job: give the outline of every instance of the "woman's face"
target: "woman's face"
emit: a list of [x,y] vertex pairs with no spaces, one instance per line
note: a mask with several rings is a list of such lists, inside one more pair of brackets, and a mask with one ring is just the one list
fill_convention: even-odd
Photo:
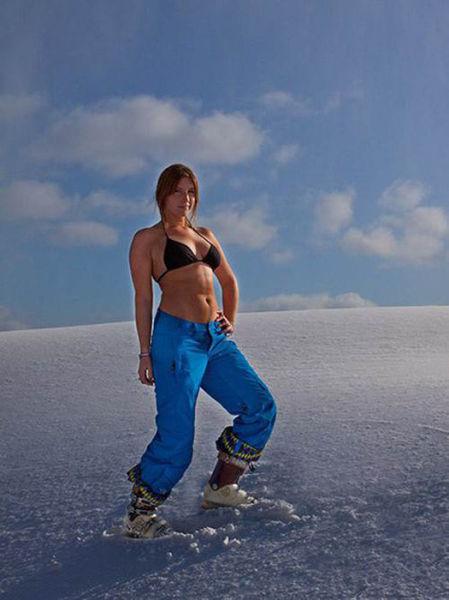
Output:
[[165,211],[175,214],[177,216],[186,216],[194,208],[195,200],[195,189],[192,180],[188,177],[185,176],[180,179],[175,187],[174,191],[166,197],[165,204]]

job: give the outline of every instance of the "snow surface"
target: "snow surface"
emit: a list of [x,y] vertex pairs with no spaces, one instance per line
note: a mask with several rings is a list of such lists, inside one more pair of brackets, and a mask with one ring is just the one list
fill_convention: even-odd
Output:
[[201,514],[198,501],[216,458],[215,439],[232,418],[202,391],[198,400],[194,460],[160,513],[180,532],[154,541],[103,536],[103,531],[118,523],[125,510],[130,488],[125,471],[138,461],[154,431],[154,390],[137,382],[137,336],[132,322],[0,333],[1,388],[1,506],[1,590],[4,598],[23,599],[220,598],[379,599],[390,598],[449,599],[449,484],[448,461],[449,421],[449,307],[417,307],[240,313],[234,338],[278,401],[278,421],[256,471],[242,478],[245,490],[272,501],[267,508],[221,509]]

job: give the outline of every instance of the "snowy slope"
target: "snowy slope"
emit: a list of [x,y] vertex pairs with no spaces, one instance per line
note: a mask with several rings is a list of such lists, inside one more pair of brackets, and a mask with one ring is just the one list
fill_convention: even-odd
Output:
[[102,536],[102,531],[120,520],[130,493],[125,471],[139,459],[153,433],[154,391],[139,384],[136,374],[137,338],[133,322],[0,333],[1,389],[1,548],[2,597],[20,600],[151,598],[293,598],[318,599],[449,598],[449,484],[448,461],[449,423],[449,307],[420,307],[298,311],[240,314],[234,339],[271,389],[280,409],[275,430],[256,471],[241,480],[248,491],[276,501],[269,509],[198,511],[199,498],[215,460],[215,439],[231,418],[203,392],[199,396],[194,461],[160,512],[181,532],[163,539],[144,541]]

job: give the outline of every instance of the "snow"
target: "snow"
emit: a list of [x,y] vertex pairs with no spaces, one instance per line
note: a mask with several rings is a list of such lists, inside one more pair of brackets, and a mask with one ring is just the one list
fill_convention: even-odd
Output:
[[45,600],[153,598],[236,598],[375,599],[449,599],[449,475],[447,464],[449,433],[449,307],[377,308],[249,313],[240,313],[233,338],[270,388],[278,403],[278,421],[256,470],[242,478],[242,487],[267,501],[253,507],[200,512],[201,493],[216,460],[215,439],[232,418],[202,391],[198,401],[194,460],[160,512],[178,532],[156,540],[135,540],[102,534],[118,523],[125,511],[130,488],[125,471],[138,461],[154,431],[154,390],[137,382],[137,338],[133,322],[61,328],[4,332],[0,333],[1,389],[1,565],[3,598]]

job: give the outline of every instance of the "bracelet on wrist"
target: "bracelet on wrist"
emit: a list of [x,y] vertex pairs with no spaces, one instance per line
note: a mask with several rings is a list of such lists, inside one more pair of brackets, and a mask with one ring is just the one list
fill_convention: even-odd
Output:
[[148,352],[142,352],[144,353],[139,353],[139,359],[141,359],[145,357],[149,357],[150,355],[150,353]]

